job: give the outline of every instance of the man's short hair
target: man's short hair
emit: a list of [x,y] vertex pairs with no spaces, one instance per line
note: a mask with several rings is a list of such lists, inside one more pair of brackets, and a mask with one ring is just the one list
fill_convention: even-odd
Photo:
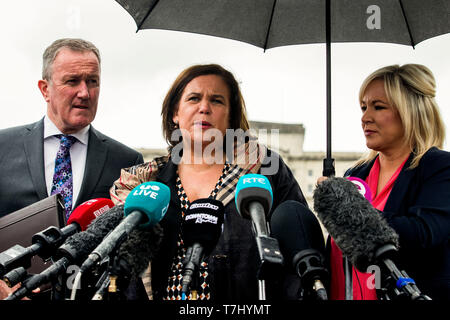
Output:
[[64,48],[67,48],[74,51],[84,52],[85,51],[92,51],[96,55],[100,65],[101,60],[100,57],[100,53],[98,49],[95,45],[88,41],[82,39],[74,38],[63,38],[55,41],[48,47],[46,49],[43,54],[43,60],[42,79],[49,80],[50,82],[52,75],[52,65],[59,51]]

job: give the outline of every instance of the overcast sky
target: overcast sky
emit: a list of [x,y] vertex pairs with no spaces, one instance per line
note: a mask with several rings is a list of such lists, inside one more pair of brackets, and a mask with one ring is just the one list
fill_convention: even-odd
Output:
[[[0,121],[0,129],[37,121],[45,114],[46,106],[37,86],[41,73],[43,51],[54,40],[65,37],[80,37],[93,42],[100,49],[102,57],[102,81],[98,112],[93,124],[100,131],[132,147],[162,148],[166,146],[161,133],[161,103],[172,82],[184,68],[196,63],[218,63],[233,72],[241,84],[250,120],[303,124],[306,129],[304,147],[305,151],[324,151],[326,147],[326,115],[325,44],[287,46],[265,51],[252,45],[230,40],[179,32],[156,30],[143,30],[136,33],[136,24],[129,14],[114,0],[22,0],[18,1],[1,1],[2,7],[0,12],[1,52],[0,104],[3,112]],[[446,124],[450,123],[450,34],[420,42],[415,49],[404,45],[372,43],[345,43],[332,45],[332,151],[366,151],[360,123],[360,111],[357,97],[360,84],[366,76],[379,67],[392,64],[417,63],[425,64],[434,72],[437,82],[437,100]],[[450,150],[446,141],[445,149]]]

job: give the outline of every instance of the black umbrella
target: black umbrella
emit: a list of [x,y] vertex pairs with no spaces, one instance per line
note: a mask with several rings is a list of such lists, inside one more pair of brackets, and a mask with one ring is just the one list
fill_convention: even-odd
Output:
[[331,153],[331,42],[387,42],[414,46],[426,39],[450,32],[450,0],[273,0],[116,0],[134,19],[137,25],[137,31],[144,29],[159,29],[189,32],[232,39],[252,44],[265,50],[276,47],[299,44],[326,43],[326,69],[327,103],[326,107],[327,125],[327,148],[324,163],[323,176],[335,175],[334,162]]

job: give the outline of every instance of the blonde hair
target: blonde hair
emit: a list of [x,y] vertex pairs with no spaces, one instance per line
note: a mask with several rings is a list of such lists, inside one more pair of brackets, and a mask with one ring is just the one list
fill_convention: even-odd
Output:
[[[436,86],[433,74],[427,67],[419,64],[406,64],[402,66],[396,65],[388,66],[378,69],[367,77],[362,84],[359,93],[359,101],[361,102],[367,88],[371,82],[378,79],[383,80],[385,92],[389,103],[397,110],[403,125],[405,141],[413,153],[413,158],[409,168],[413,168],[417,167],[422,156],[432,147],[443,148],[445,137],[445,126],[435,99]],[[362,157],[355,165],[356,166],[369,162],[377,156],[378,152],[372,149],[368,154]]]

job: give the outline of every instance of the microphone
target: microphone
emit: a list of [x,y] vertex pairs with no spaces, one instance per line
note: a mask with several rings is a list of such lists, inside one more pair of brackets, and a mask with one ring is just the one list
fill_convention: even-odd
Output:
[[184,268],[182,282],[182,299],[185,300],[187,294],[195,273],[198,272],[199,266],[203,257],[207,256],[212,252],[216,245],[221,234],[224,217],[224,207],[221,201],[213,199],[198,199],[192,202],[186,213],[182,226],[183,240],[187,249],[185,258],[183,262]]
[[131,275],[133,277],[140,276],[143,271],[148,267],[148,265],[158,251],[163,237],[163,230],[157,223],[153,228],[143,229],[136,229],[131,232],[127,240],[120,245],[117,256],[121,274]]
[[68,238],[62,246],[58,248],[54,256],[56,262],[39,274],[34,275],[22,282],[22,286],[4,300],[14,300],[19,299],[27,295],[27,294],[41,285],[50,281],[56,276],[65,270],[72,263],[79,265],[88,255],[102,240],[105,235],[119,223],[123,216],[123,205],[117,205],[101,215],[90,224],[85,231],[77,233]]
[[82,263],[87,257],[103,239],[106,235],[118,225],[122,219],[124,214],[124,204],[116,205],[93,221],[85,231],[75,234],[67,239],[63,245],[58,248],[54,257],[56,260],[64,257],[67,258],[74,263],[78,265]]
[[79,225],[81,231],[85,231],[93,220],[97,218],[101,215],[108,211],[115,206],[111,199],[105,198],[97,198],[95,199],[87,200],[81,204],[73,210],[67,221],[67,226],[75,223]]
[[265,176],[257,174],[246,174],[240,178],[237,184],[236,189],[235,201],[237,210],[242,217],[249,219],[253,222],[253,229],[260,258],[261,264],[258,274],[259,280],[271,278],[277,275],[283,264],[283,257],[280,251],[278,241],[274,238],[270,237],[266,218],[269,214],[272,204],[273,195],[271,186],[269,181]]
[[122,243],[119,248],[117,254],[114,258],[111,267],[107,269],[100,278],[95,287],[97,290],[91,300],[103,300],[106,293],[111,295],[109,288],[113,280],[116,286],[116,292],[118,287],[125,291],[129,283],[130,279],[139,277],[147,268],[150,262],[157,253],[163,236],[163,230],[157,223],[153,228],[147,229],[136,229],[131,232],[127,240]]
[[299,277],[306,294],[309,295],[313,292],[318,300],[328,300],[327,293],[323,282],[327,281],[329,276],[328,270],[324,266],[324,258],[321,252],[325,251],[324,239],[320,225],[314,214],[308,208],[296,201],[289,200],[280,204],[274,211],[271,218],[270,223],[272,234],[279,242],[281,251],[288,264]]
[[323,224],[333,238],[336,244],[342,252],[359,271],[364,272],[370,265],[382,263],[396,282],[397,289],[401,291],[412,299],[421,299],[430,300],[427,296],[422,295],[412,280],[408,277],[404,271],[399,271],[391,259],[399,249],[399,236],[388,224],[378,210],[374,208],[358,190],[353,182],[344,178],[332,177],[320,183],[314,191],[314,208]]
[[60,245],[69,237],[77,232],[86,230],[90,222],[113,206],[113,203],[110,199],[102,198],[95,199],[86,201],[75,209],[70,216],[67,222],[67,226],[60,229],[54,226],[52,226],[32,236],[32,245],[26,248],[16,245],[5,251],[0,254],[0,276],[2,277],[11,270],[21,266],[28,269],[31,265],[31,258],[36,254],[45,261],[49,259],[55,252]]
[[108,234],[105,238],[94,250],[88,257],[81,266],[80,273],[84,273],[86,270],[90,269],[93,265],[102,260],[121,244],[134,228],[139,227],[142,229],[149,229],[158,223],[163,217],[167,211],[170,199],[170,189],[165,185],[159,182],[153,181],[143,183],[133,189],[127,197],[124,206],[124,213],[125,217],[115,229]]

